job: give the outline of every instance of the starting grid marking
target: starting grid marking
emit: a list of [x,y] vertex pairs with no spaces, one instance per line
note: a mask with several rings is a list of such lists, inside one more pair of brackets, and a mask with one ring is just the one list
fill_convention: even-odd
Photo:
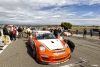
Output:
[[[0,54],[6,49],[9,44],[13,42],[14,41],[11,41],[0,50]],[[16,40],[17,42],[17,39]]]
[[[88,61],[87,60],[82,58],[81,56],[80,58],[81,60],[77,62],[70,64],[62,66],[60,67],[71,67],[83,64],[84,63],[90,62]],[[98,67],[100,65],[97,64],[93,64],[95,65],[89,65],[92,67]],[[82,67],[84,67],[83,65]]]
[[[60,66],[63,67],[70,67],[75,66],[77,65],[69,64],[68,65]],[[97,64],[95,64],[90,66],[94,67],[98,67],[100,65]]]
[[66,65],[60,67],[71,67],[76,65],[70,64]]
[[2,50],[0,50],[0,54],[5,50],[10,43],[13,43],[11,42],[9,43],[2,48]]
[[1,54],[8,45],[5,45],[2,49],[1,51],[0,49],[0,54]]

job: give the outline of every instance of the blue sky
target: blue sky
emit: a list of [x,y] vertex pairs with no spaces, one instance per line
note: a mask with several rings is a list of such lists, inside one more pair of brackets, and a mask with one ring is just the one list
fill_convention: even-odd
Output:
[[37,25],[37,24],[39,25],[46,24],[50,25],[55,24],[61,24],[61,22],[69,22],[73,24],[74,25],[99,25],[100,27],[100,0],[87,0],[89,1],[85,0],[9,0],[11,1],[7,0],[3,0],[3,1],[1,0],[0,3],[0,24],[26,24]]

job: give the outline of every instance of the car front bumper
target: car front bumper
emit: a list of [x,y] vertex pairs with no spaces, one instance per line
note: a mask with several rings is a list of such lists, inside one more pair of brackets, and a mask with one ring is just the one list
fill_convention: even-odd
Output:
[[56,56],[52,56],[42,55],[38,55],[38,60],[41,62],[52,64],[57,64],[62,63],[68,61],[71,56],[71,53],[67,54],[65,54]]

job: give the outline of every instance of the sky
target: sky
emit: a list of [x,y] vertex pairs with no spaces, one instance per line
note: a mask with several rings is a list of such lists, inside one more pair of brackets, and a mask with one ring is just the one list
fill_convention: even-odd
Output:
[[58,25],[62,23],[60,22],[69,22],[73,25],[99,25],[100,27],[100,0],[0,0],[0,24],[19,24],[36,25],[53,25],[57,24]]

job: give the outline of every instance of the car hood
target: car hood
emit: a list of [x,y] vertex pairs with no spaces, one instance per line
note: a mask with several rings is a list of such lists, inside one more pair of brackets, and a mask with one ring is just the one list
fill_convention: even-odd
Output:
[[43,40],[37,40],[40,42],[51,50],[59,50],[64,48],[62,44],[59,39],[47,39]]

